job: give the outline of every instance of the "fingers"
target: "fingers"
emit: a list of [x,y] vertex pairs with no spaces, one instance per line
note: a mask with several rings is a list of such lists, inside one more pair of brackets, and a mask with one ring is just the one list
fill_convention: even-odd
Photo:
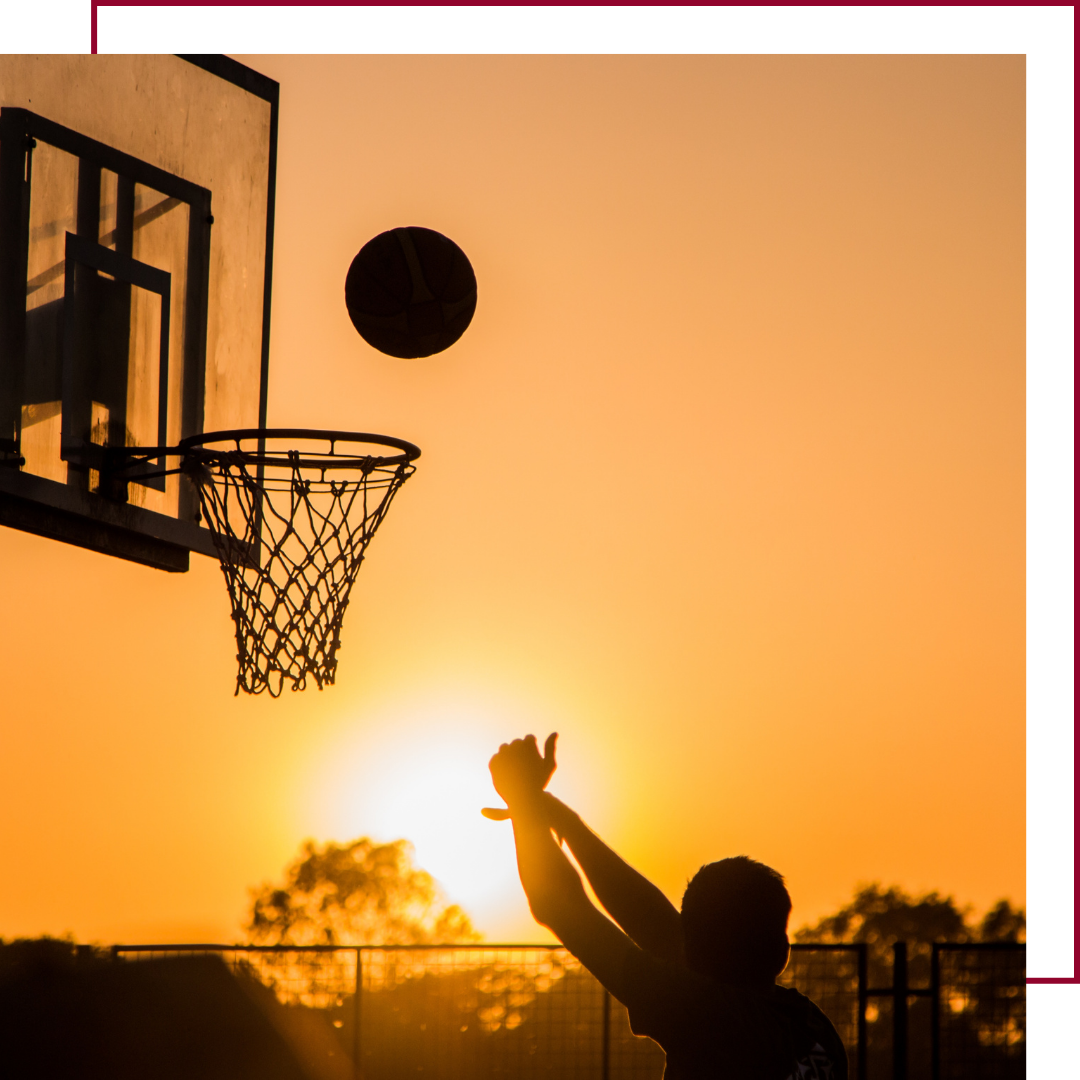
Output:
[[[486,818],[493,821],[503,821],[511,819],[511,812],[507,809],[485,807],[481,809],[481,814]],[[564,836],[558,824],[552,822],[551,826],[560,845],[564,843]]]
[[555,756],[558,733],[550,733],[545,742],[542,758],[538,747],[536,736],[531,734],[501,745],[498,751],[489,761],[489,767],[496,790],[511,804],[516,792],[531,790],[544,790],[556,768]]

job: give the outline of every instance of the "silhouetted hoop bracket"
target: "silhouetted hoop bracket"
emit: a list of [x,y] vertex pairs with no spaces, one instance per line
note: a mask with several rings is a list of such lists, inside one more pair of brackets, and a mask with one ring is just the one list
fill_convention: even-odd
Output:
[[406,440],[371,433],[291,428],[230,430],[194,435],[172,448],[126,448],[114,455],[113,483],[121,486],[125,472],[164,457],[180,457],[179,467],[167,473],[180,472],[191,481],[198,494],[202,523],[211,532],[229,592],[238,648],[237,692],[280,694],[286,683],[294,690],[304,689],[309,675],[321,689],[335,681],[341,626],[351,589],[370,543],[399,488],[413,474],[420,449]]

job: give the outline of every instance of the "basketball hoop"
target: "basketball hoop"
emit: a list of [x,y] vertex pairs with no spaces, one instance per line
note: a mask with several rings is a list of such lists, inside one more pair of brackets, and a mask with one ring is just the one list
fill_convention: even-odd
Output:
[[[335,682],[342,619],[367,547],[386,514],[396,492],[412,473],[420,450],[405,440],[364,433],[295,429],[246,429],[202,434],[185,439],[167,453],[181,456],[180,469],[197,489],[203,525],[211,532],[230,594],[238,652],[237,692],[280,694],[287,683],[295,691],[304,689],[310,676],[320,689]],[[130,448],[126,451],[127,466],[161,451]]]

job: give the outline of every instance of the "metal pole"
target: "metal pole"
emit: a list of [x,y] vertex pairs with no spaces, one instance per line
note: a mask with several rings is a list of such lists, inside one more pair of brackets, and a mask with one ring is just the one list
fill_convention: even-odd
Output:
[[932,1080],[939,1080],[940,1076],[940,955],[938,942],[932,945],[931,968],[931,1073]]
[[353,1076],[354,1080],[361,1080],[362,1075],[361,1052],[361,1002],[362,980],[362,947],[356,947],[356,966],[354,998],[353,1037],[352,1042]]
[[907,943],[899,941],[893,944],[893,1080],[908,1080],[908,1008]]
[[603,1001],[603,1026],[602,1063],[601,1076],[602,1080],[609,1080],[610,1072],[610,1047],[611,1025],[610,1021],[611,1007],[611,996],[605,987]]
[[856,1058],[857,1080],[867,1080],[867,1025],[866,1014],[868,1003],[868,956],[866,944],[856,945],[858,964],[858,1009]]

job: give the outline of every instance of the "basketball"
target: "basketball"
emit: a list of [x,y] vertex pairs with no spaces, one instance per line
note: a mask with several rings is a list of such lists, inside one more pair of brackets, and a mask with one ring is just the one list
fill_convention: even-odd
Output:
[[477,282],[471,265],[464,253],[453,241],[433,230],[415,226],[387,230],[367,242],[353,259],[346,277],[345,294],[347,310],[355,328],[368,344],[386,354],[400,358],[419,358],[441,352],[456,342],[470,324],[477,302]]

